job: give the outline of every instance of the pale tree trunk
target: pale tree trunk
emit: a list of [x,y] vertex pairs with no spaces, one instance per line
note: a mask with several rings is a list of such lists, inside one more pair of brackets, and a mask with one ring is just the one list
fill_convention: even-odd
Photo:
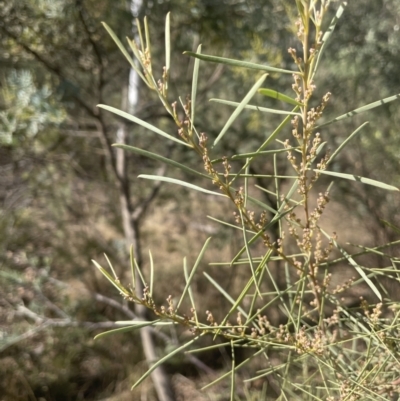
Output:
[[[121,182],[120,189],[120,203],[123,227],[125,237],[128,247],[133,246],[134,254],[139,266],[143,266],[143,260],[141,246],[141,236],[140,225],[141,219],[148,206],[157,194],[160,184],[156,184],[147,198],[143,199],[138,205],[133,206],[130,194],[129,182],[126,171],[126,155],[123,149],[117,148],[116,153],[116,169]],[[174,401],[175,399],[170,380],[163,367],[160,366],[152,372],[151,376],[159,401]],[[127,84],[123,90],[122,109],[131,113],[134,113],[138,100],[138,92],[139,78],[135,70],[131,68]],[[140,329],[140,333],[144,354],[149,367],[156,362],[159,358],[156,353],[155,343],[150,326]],[[127,125],[121,122],[117,132],[117,142],[123,144],[127,143]],[[143,0],[131,0],[129,6],[133,16],[136,17],[141,6]],[[147,309],[141,305],[135,305],[135,312],[140,320],[147,320]],[[140,278],[136,278],[136,293],[140,298],[143,292],[143,287]]]

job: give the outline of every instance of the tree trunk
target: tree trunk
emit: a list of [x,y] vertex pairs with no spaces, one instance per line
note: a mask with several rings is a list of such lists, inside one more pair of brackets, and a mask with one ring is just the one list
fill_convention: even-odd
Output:
[[[120,200],[121,214],[125,238],[128,246],[133,245],[134,254],[139,267],[143,266],[143,260],[141,247],[140,222],[143,215],[148,205],[154,197],[158,189],[155,187],[152,194],[147,199],[143,199],[140,204],[133,208],[130,193],[129,182],[126,170],[126,158],[124,149],[116,148],[116,170],[120,180]],[[174,401],[175,399],[170,380],[163,367],[161,366],[152,372],[151,376],[159,401]],[[137,73],[131,68],[128,81],[123,90],[122,105],[122,109],[131,113],[135,110],[138,99],[138,87],[139,81]],[[150,327],[145,327],[140,330],[141,341],[146,360],[149,367],[156,362],[159,358],[156,353],[155,342]],[[117,132],[117,142],[123,144],[127,143],[127,124],[121,123]],[[142,4],[141,0],[131,0],[129,6],[134,18],[137,17],[138,12]],[[148,319],[147,309],[141,305],[135,305],[135,311],[139,319],[144,320]],[[138,276],[136,279],[136,293],[140,298],[143,293],[143,288],[141,280]]]
[[[125,238],[128,245],[133,245],[134,253],[138,266],[142,266],[143,259],[141,250],[140,219],[141,215],[136,215],[135,219],[132,217],[136,210],[132,210],[131,202],[129,192],[129,186],[126,176],[126,160],[124,150],[118,148],[116,160],[118,173],[122,179],[123,185],[120,186],[120,203],[123,226]],[[160,366],[152,372],[151,376],[159,401],[175,401],[170,380],[167,375],[164,368]],[[150,327],[145,327],[140,330],[141,339],[144,353],[149,367],[160,358],[155,353],[155,342]],[[135,312],[140,320],[148,320],[147,310],[143,305],[135,305]],[[126,143],[126,126],[122,123],[117,133],[118,139],[118,143]],[[136,292],[139,297],[143,292],[143,288],[141,280],[138,276],[136,279]],[[145,209],[138,206],[141,210]]]

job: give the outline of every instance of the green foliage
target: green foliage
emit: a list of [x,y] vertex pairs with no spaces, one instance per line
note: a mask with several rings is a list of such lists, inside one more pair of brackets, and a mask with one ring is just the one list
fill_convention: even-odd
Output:
[[[334,157],[352,144],[351,140],[363,126],[348,135],[330,151],[325,147],[331,125],[398,99],[396,95],[347,110],[329,111],[333,116],[326,119],[325,114],[330,102],[329,85],[316,90],[319,69],[324,63],[321,51],[335,39],[331,34],[343,12],[344,2],[332,14],[329,1],[297,1],[294,47],[289,47],[292,69],[201,54],[200,50],[186,53],[198,60],[275,73],[291,73],[294,96],[287,96],[286,86],[278,90],[260,88],[268,79],[266,74],[253,76],[255,83],[242,92],[242,98],[219,101],[236,107],[223,124],[215,119],[211,128],[215,138],[210,146],[208,134],[198,129],[194,116],[196,98],[175,98],[170,92],[169,78],[175,67],[154,70],[146,19],[144,23],[145,40],[140,35],[140,43],[128,42],[141,68],[140,75],[149,90],[154,92],[177,127],[175,136],[110,106],[99,106],[137,123],[169,140],[184,142],[198,161],[199,170],[156,153],[122,144],[115,146],[168,164],[197,178],[206,175],[208,179],[202,186],[187,179],[141,174],[141,178],[167,182],[195,190],[197,197],[221,195],[225,214],[213,218],[223,227],[228,227],[240,236],[242,242],[236,244],[228,261],[214,260],[229,269],[239,266],[243,278],[240,290],[229,291],[209,273],[204,273],[210,289],[214,287],[223,301],[224,311],[205,310],[203,297],[194,295],[194,282],[209,248],[216,239],[208,238],[191,270],[183,261],[185,285],[181,296],[168,295],[166,306],[157,301],[157,264],[152,261],[149,275],[133,257],[131,263],[133,286],[127,286],[96,262],[96,266],[128,301],[147,307],[157,317],[151,322],[126,323],[128,330],[168,322],[190,331],[194,337],[165,355],[137,380],[133,387],[139,385],[161,364],[182,351],[192,352],[205,351],[228,344],[232,351],[232,362],[229,371],[205,387],[211,386],[224,379],[230,380],[230,399],[235,400],[236,374],[246,368],[250,375],[245,382],[263,381],[269,386],[264,399],[341,400],[383,400],[397,392],[400,350],[398,345],[399,329],[399,311],[396,295],[399,277],[399,258],[391,255],[388,249],[393,243],[378,244],[358,250],[341,243],[341,232],[332,231],[326,218],[332,193],[340,180],[357,181],[356,186],[368,184],[376,191],[388,190],[399,193],[398,187],[351,172],[340,172],[330,169]],[[246,109],[269,114],[270,109],[249,105],[258,93],[282,102],[282,114],[289,114],[264,138],[253,142],[244,131],[240,140],[251,144],[249,152],[229,152],[233,128]],[[191,94],[196,97],[203,64],[195,63]],[[273,165],[273,172],[253,173],[255,164],[264,162]],[[350,305],[347,294],[359,294],[361,288],[367,296]],[[215,343],[211,347],[201,346],[201,340],[208,335]],[[242,362],[235,356],[239,348],[248,351]],[[368,262],[374,255],[379,255],[383,267]],[[169,27],[167,21],[166,48],[171,49]],[[271,195],[273,203],[265,204],[263,193]],[[138,279],[143,283],[143,294],[136,291]],[[285,110],[287,103],[295,107],[291,112]],[[108,29],[120,49],[119,39]],[[266,178],[261,186],[257,177]],[[335,177],[333,182],[324,179]]]
[[36,135],[46,126],[57,126],[65,120],[65,115],[50,98],[52,94],[48,86],[37,88],[33,80],[32,74],[28,70],[16,71],[15,70],[10,72],[3,89],[4,110],[0,112],[0,144],[9,145],[16,145],[25,139],[28,140]]

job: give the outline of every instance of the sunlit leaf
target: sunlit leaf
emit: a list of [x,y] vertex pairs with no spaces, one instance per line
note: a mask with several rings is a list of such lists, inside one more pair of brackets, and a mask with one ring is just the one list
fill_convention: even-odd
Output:
[[367,121],[360,126],[351,134],[345,139],[330,157],[326,163],[327,166],[339,153],[347,144],[356,134],[360,132],[362,128],[366,126],[368,123]]
[[264,65],[257,64],[249,62],[231,59],[220,57],[201,54],[193,53],[195,52],[186,51],[182,54],[185,54],[206,61],[229,65],[232,66],[258,70],[262,71],[275,72],[289,74],[299,74],[299,71],[294,71],[282,69]]
[[128,52],[125,47],[111,28],[104,22],[102,22],[103,25],[120,50],[130,64],[132,68],[136,71],[143,81],[147,83],[147,81],[141,71],[138,69],[136,64]]
[[[219,163],[224,161],[225,160],[231,161],[236,160],[246,159],[250,157],[254,157],[266,155],[272,155],[280,153],[284,153],[288,151],[293,151],[301,148],[287,148],[285,149],[274,149],[266,151],[261,151],[246,153],[239,154],[228,157],[223,159],[223,158],[216,159],[211,161],[213,163]],[[259,176],[272,177],[276,177],[276,175],[274,174],[265,175],[261,174],[262,175],[255,175],[253,174],[248,176]]]
[[[150,35],[149,31],[148,20],[147,16],[145,16],[144,19],[145,34],[146,44],[146,53],[151,55],[151,48]],[[149,67],[150,71],[152,70],[151,61],[151,57],[149,60],[150,64]]]
[[237,307],[237,310],[241,312],[244,317],[247,317],[247,314],[242,307],[238,306],[240,302],[235,301],[227,291],[215,280],[208,274],[206,272],[202,272],[205,276],[212,284],[229,302],[236,307]]
[[132,389],[135,388],[147,378],[156,368],[176,354],[183,351],[196,341],[198,341],[196,340],[202,336],[200,335],[194,338],[195,339],[190,340],[183,345],[177,348],[173,351],[169,353],[151,366],[146,372],[132,387]]
[[[267,113],[283,115],[296,115],[301,116],[299,115],[301,114],[282,110],[273,109],[251,105],[246,105],[244,109],[248,109]],[[241,103],[220,99],[210,99],[210,101],[236,107]]]
[[[200,60],[196,58],[194,63],[193,76],[192,82],[191,103],[191,117],[190,115],[191,121],[191,127],[193,128],[195,117],[196,96],[197,92],[198,76]],[[201,45],[199,45],[196,53],[199,54],[201,53]]]
[[128,145],[122,144],[113,144],[112,146],[126,150],[146,157],[159,161],[180,169],[185,172],[191,174],[195,175],[202,178],[211,179],[208,175],[201,173],[196,170],[190,168],[173,160],[151,152],[147,151],[143,149]]
[[[193,293],[191,285],[191,278],[188,273],[187,264],[187,260],[188,259],[184,258],[183,265],[185,280],[187,284],[187,290],[191,304],[193,316],[198,327],[199,324],[196,309],[196,305],[195,305]],[[175,308],[178,309],[178,308],[179,307]],[[192,271],[193,273],[193,268]]]
[[151,251],[149,250],[150,269],[150,296],[152,297],[154,294],[153,290],[154,286],[154,263]]
[[148,129],[160,135],[173,141],[189,147],[190,147],[190,145],[168,134],[156,127],[130,114],[116,108],[109,106],[101,104],[100,104],[96,106],[103,109],[104,109],[140,125],[147,129]]
[[183,186],[201,192],[208,194],[225,197],[227,197],[227,196],[221,193],[216,192],[191,184],[187,182],[176,179],[171,178],[162,176],[146,175],[140,175],[137,177],[151,180],[160,181],[166,182]]
[[331,22],[328,28],[324,33],[322,37],[322,44],[318,52],[317,59],[315,63],[312,79],[317,71],[321,58],[322,55],[326,47],[326,45],[334,30],[338,21],[341,17],[348,2],[344,1],[343,1],[338,8],[336,13]]
[[191,282],[198,267],[199,266],[204,254],[211,239],[211,237],[209,237],[204,244],[198,256],[189,276],[186,282],[186,284],[179,301],[176,308],[178,310],[191,284]]
[[353,116],[359,114],[391,102],[395,100],[400,99],[400,94],[396,94],[396,95],[391,96],[377,101],[361,107],[342,115],[331,120],[318,126],[317,128],[331,124],[335,122],[343,120]]
[[314,169],[314,171],[319,173],[336,177],[359,182],[377,187],[388,190],[396,191],[400,191],[400,189],[396,187],[386,184],[382,182],[352,174],[348,174],[330,171],[320,170]]
[[[241,173],[249,164],[256,157],[257,152],[263,151],[272,141],[274,141],[279,134],[282,130],[291,120],[291,116],[289,114],[270,135],[258,149],[255,153],[256,153],[256,154],[247,161],[246,161],[245,165],[241,167],[241,168],[238,172],[230,182],[230,185],[239,177]],[[299,106],[296,106],[293,110],[293,112],[297,111]]]
[[370,280],[363,270],[349,254],[337,243],[335,239],[328,235],[325,231],[321,229],[321,231],[326,237],[330,239],[335,246],[343,255],[347,260],[355,269],[359,274],[365,282],[368,285],[378,298],[378,299],[382,301],[382,296],[380,292],[373,282]]
[[215,140],[213,146],[215,146],[220,140],[224,135],[232,124],[236,119],[257,91],[258,89],[263,83],[267,76],[267,74],[262,75],[259,79],[239,104],[235,110],[229,118],[225,125]]
[[[249,357],[235,367],[235,372],[236,372],[256,357],[266,351],[263,347],[262,349],[255,352]],[[230,375],[231,375],[231,372],[229,371],[218,378],[202,387],[202,391],[214,385]]]
[[92,261],[98,269],[110,282],[119,292],[124,294],[126,295],[130,295],[120,283],[115,279],[102,267],[94,260],[92,260]]
[[288,96],[274,90],[270,89],[263,88],[258,90],[259,93],[265,96],[266,96],[279,100],[283,101],[283,102],[297,106],[302,106],[303,104]]
[[[106,337],[110,335],[125,333],[131,331],[137,330],[141,328],[149,326],[154,325],[155,322],[159,321],[159,320],[151,322],[149,321],[139,322],[138,320],[137,322],[133,321],[125,324],[130,324],[125,327],[118,328],[107,331],[99,334],[94,337],[94,341],[100,338]],[[172,324],[172,322],[169,323]]]

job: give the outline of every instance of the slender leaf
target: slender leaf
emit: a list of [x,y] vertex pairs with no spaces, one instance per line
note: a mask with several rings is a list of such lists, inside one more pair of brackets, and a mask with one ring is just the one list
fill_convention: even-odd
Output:
[[[289,114],[282,122],[271,134],[264,142],[259,148],[256,153],[264,150],[268,145],[270,143],[274,140],[275,140],[278,135],[281,131],[291,120],[291,116]],[[235,176],[230,182],[229,185],[231,185],[240,175],[241,171],[245,170],[245,169],[249,163],[257,156],[255,154],[253,157],[248,160],[244,166],[242,166],[238,173]],[[298,106],[296,106],[293,110],[294,113],[298,108]]]
[[[127,60],[130,64],[132,68],[136,71],[143,81],[147,83],[147,81],[141,71],[138,69],[136,64],[122,43],[112,29],[104,22],[102,22],[102,24],[116,44]],[[130,42],[129,40],[128,43]]]
[[335,122],[340,121],[358,114],[360,114],[367,111],[388,103],[398,99],[400,99],[400,94],[396,94],[396,95],[391,96],[374,102],[356,109],[340,116],[333,119],[316,127],[317,128],[331,124]]
[[[196,58],[194,63],[193,76],[192,82],[191,103],[191,127],[193,130],[193,126],[195,118],[195,113],[196,97],[198,80],[198,76],[200,60]],[[201,44],[200,44],[197,49],[196,53],[199,54],[201,53]]]
[[400,234],[400,228],[389,222],[384,220],[381,220],[384,224],[394,230],[396,233]]
[[[246,247],[244,246],[243,246],[230,262],[230,266],[232,266],[238,261],[242,254],[246,251]],[[263,230],[261,230],[253,236],[248,243],[250,245],[256,242],[256,240],[262,236],[263,232]]]
[[322,170],[314,169],[315,172],[319,172],[319,173],[336,177],[359,182],[377,187],[388,190],[396,191],[400,191],[400,189],[398,188],[372,179],[366,178],[352,174],[348,174],[330,171],[326,171]]
[[132,389],[136,388],[139,384],[143,382],[155,369],[163,363],[165,362],[176,354],[183,351],[185,349],[192,345],[193,343],[199,339],[201,335],[197,336],[193,339],[187,342],[183,345],[182,346],[177,348],[173,351],[168,354],[152,365],[147,371],[132,387]]
[[120,283],[115,279],[103,268],[94,260],[92,260],[92,261],[98,269],[111,283],[114,287],[118,289],[119,292],[124,294],[126,295],[130,295]]
[[[146,15],[144,18],[145,37],[146,41],[146,46],[145,50],[148,55],[151,55],[151,46],[149,29],[148,24],[148,20]],[[152,70],[151,61],[151,56],[148,61],[150,62],[149,68],[150,72]]]
[[202,178],[211,179],[208,175],[199,172],[184,165],[177,162],[172,159],[169,159],[160,155],[132,146],[123,144],[113,144],[112,146],[119,148],[124,149],[131,152],[156,160],[178,168],[187,173],[195,175]]
[[[205,276],[214,286],[233,306],[234,304],[235,309],[239,310],[243,316],[247,318],[248,316],[244,309],[239,306],[239,304],[241,300],[239,302],[234,300],[227,291],[224,290],[218,282],[213,279],[210,275],[205,272],[202,272]],[[226,318],[222,323],[222,325],[226,322]]]
[[255,84],[248,93],[232,114],[219,134],[215,140],[213,146],[217,146],[216,145],[221,139],[238,116],[254,95],[260,86],[262,85],[265,80],[268,74],[264,74]]
[[139,49],[135,41],[136,40],[131,40],[127,38],[128,43],[132,51],[137,59],[143,70],[145,74],[144,77],[145,82],[150,89],[158,91],[158,85],[152,73],[151,69],[151,65],[145,62],[145,44],[144,44],[139,20],[137,18],[137,24],[140,41],[141,46],[142,50]]
[[165,42],[166,62],[166,66],[165,64],[167,76],[169,75],[170,65],[171,46],[170,33],[170,12],[168,12],[166,17],[165,28]]
[[[299,177],[295,175],[279,175],[277,176],[273,174],[252,174],[240,173],[238,176],[242,178],[247,177],[251,177],[270,178],[279,178],[292,179],[296,179]],[[229,174],[229,176],[237,176],[234,174]]]
[[[237,371],[241,368],[260,354],[264,352],[267,347],[263,347],[263,348],[253,353],[253,354],[238,365],[236,365],[235,370],[236,371]],[[204,390],[214,385],[220,381],[227,377],[232,373],[229,371],[218,378],[202,387],[201,389]]]
[[274,90],[265,88],[263,88],[258,90],[259,93],[265,96],[266,96],[279,100],[283,101],[283,102],[297,106],[300,106],[304,105],[300,102],[288,96]]
[[[244,153],[225,158],[221,158],[217,159],[211,161],[211,163],[220,163],[224,161],[225,160],[231,161],[235,160],[246,159],[250,157],[255,157],[265,155],[271,155],[278,153],[282,153],[286,152],[290,150],[297,150],[301,148],[288,148],[286,149],[276,149],[265,151],[259,151],[247,153]],[[270,177],[278,177],[280,176],[272,175],[267,175]],[[259,176],[261,175],[256,175],[251,174],[247,176]]]
[[150,249],[149,251],[150,269],[150,294],[151,298],[154,294],[153,292],[154,278],[154,264],[152,255]]
[[136,24],[138,31],[139,38],[141,49],[142,54],[146,53],[145,52],[145,43],[143,37],[142,30],[141,26],[140,21],[137,17],[136,19]]
[[[273,156],[274,163],[275,185],[275,194],[277,206],[277,210],[280,210],[281,206],[280,203],[279,192],[280,194],[279,187],[278,172],[277,161],[276,152]],[[282,237],[282,226],[281,221],[280,219],[278,223],[279,225],[279,235],[281,239]]]
[[258,70],[261,71],[275,72],[289,74],[301,74],[297,71],[294,71],[277,68],[264,65],[257,64],[249,62],[231,59],[220,57],[201,54],[197,54],[186,50],[183,54],[185,54],[197,58],[204,61],[215,62],[215,63],[224,64],[232,66]]
[[211,239],[211,237],[209,237],[204,244],[198,256],[189,276],[184,289],[181,296],[176,308],[178,310],[183,300],[185,295],[189,288],[191,284],[191,282],[198,267],[199,266],[204,254]]
[[[301,114],[282,110],[273,109],[251,105],[246,105],[245,108],[247,109],[274,114],[285,115],[296,115],[301,116],[299,115]],[[225,100],[221,99],[217,99],[211,98],[210,101],[218,103],[225,104],[231,106],[238,106],[240,103]]]
[[341,17],[347,4],[348,3],[344,1],[339,6],[335,15],[331,21],[329,26],[327,30],[325,32],[322,38],[322,44],[318,52],[317,58],[311,79],[313,79],[316,72],[317,72],[320,60],[323,53],[326,47],[326,44],[331,36],[335,28],[338,21]]
[[[132,51],[141,67],[142,67],[143,71],[146,71],[146,68],[143,62],[142,52],[138,47],[135,41],[136,40],[132,40],[127,37],[126,38],[128,43]],[[148,83],[146,78],[145,80],[146,82],[150,88],[152,88]]]
[[231,374],[231,378],[230,397],[230,401],[235,401],[235,395],[236,391],[235,386],[235,365],[236,367],[235,358],[235,352],[234,347],[233,340],[231,340],[231,355],[232,361]]
[[143,56],[144,52],[141,51],[134,40],[130,40],[128,37],[126,38],[131,49],[138,61],[140,65],[145,73],[145,75],[141,75],[143,74],[137,70],[140,75],[145,82],[148,87],[152,90],[156,90],[158,93],[158,86],[151,71],[151,66],[145,65],[143,58]]
[[135,270],[134,255],[133,244],[131,244],[130,249],[130,265],[132,277],[132,289],[135,293],[136,285],[136,275]]
[[133,320],[121,321],[115,321],[115,324],[123,326],[124,325],[135,325],[140,326],[143,324],[151,323],[148,325],[155,326],[167,326],[176,325],[180,324],[174,321],[173,321],[161,319],[156,319],[158,320],[150,321]]
[[335,246],[343,255],[347,260],[355,269],[359,274],[365,282],[371,289],[373,291],[380,301],[382,301],[382,296],[379,291],[377,287],[374,284],[368,277],[363,270],[347,252],[337,243],[335,239],[330,236],[325,232],[321,229],[321,230],[325,236],[331,240]]
[[[256,283],[256,287],[259,287],[263,281],[265,273],[268,268],[267,263],[271,258],[272,254],[272,250],[268,249],[266,253],[260,261],[259,258],[253,258],[254,261],[259,261],[256,271],[259,272]],[[257,308],[256,314],[253,314],[256,305],[257,297],[257,293],[256,290],[252,296],[249,294],[252,298],[251,303],[248,314],[249,315],[245,322],[245,326],[248,326],[249,323],[251,323],[256,326],[258,326],[253,323],[261,311],[262,308]],[[264,301],[263,307],[268,308],[267,307]],[[261,295],[268,295],[263,292]]]
[[118,280],[118,278],[114,269],[107,255],[104,252],[104,255],[111,270],[114,276],[115,280]]
[[[214,349],[217,349],[222,347],[226,347],[226,342],[222,342],[224,343],[220,343],[209,346],[207,346],[186,351],[187,355],[188,354],[202,353],[202,352]],[[227,325],[229,326],[224,326],[229,329],[236,328],[244,328],[244,326],[239,326],[237,325],[231,326]],[[237,339],[232,341],[234,342],[232,343],[237,344],[243,341],[242,340],[242,339]],[[222,326],[217,326],[220,327]]]
[[96,106],[111,112],[140,125],[147,129],[148,129],[160,135],[173,141],[189,147],[191,147],[190,145],[170,135],[148,123],[128,113],[124,112],[123,111],[113,107],[101,104],[100,104]]
[[[247,313],[244,313],[243,309],[239,306],[247,295],[250,289],[253,284],[253,277],[254,276],[250,277],[247,283],[242,290],[240,294],[235,301],[231,298],[229,294],[227,294],[227,299],[231,301],[233,305],[226,315],[220,325],[224,325],[228,320],[231,315],[234,311],[239,310],[243,315],[247,321],[249,317]],[[220,287],[218,283],[214,283],[214,284],[225,296],[225,290],[224,290]]]
[[[208,218],[223,225],[230,227],[235,229],[242,230],[242,227],[226,222],[223,221],[208,215],[207,214],[207,218]],[[255,232],[251,230],[247,229],[245,230],[250,233],[255,234]]]
[[[281,131],[291,120],[291,115],[288,115],[281,123],[271,134],[264,142],[259,148],[257,151],[262,151],[274,140],[275,140],[278,135]],[[294,113],[298,110],[299,106],[296,106],[292,111],[292,113]]]
[[106,337],[110,335],[118,334],[136,330],[145,327],[149,326],[154,325],[155,322],[160,321],[158,320],[152,322],[148,321],[144,322],[130,322],[128,326],[110,330],[99,334],[94,337],[94,341],[100,338]]
[[[196,306],[194,300],[194,298],[191,286],[190,285],[191,279],[189,276],[187,268],[186,258],[185,256],[183,266],[184,270],[184,274],[186,283],[190,282],[189,283],[187,293],[188,291],[188,293],[192,308],[192,312],[194,316],[197,327],[199,324],[197,315]],[[175,308],[178,309],[178,308],[179,307]]]
[[249,246],[249,241],[247,240],[246,229],[245,230],[246,225],[245,221],[243,219],[243,215],[241,210],[239,210],[242,223],[242,226],[243,230],[242,230],[244,242],[244,246],[245,246],[248,259],[254,283],[256,290],[256,291],[262,300],[262,296],[258,285],[252,257]]
[[[247,208],[248,190],[248,179],[249,169],[249,165],[247,165],[244,176],[244,194],[243,198],[244,206],[245,210]],[[248,160],[249,159],[246,159],[246,165]]]
[[146,281],[140,268],[138,264],[136,259],[134,259],[135,268],[141,281],[142,281],[142,284],[145,288],[146,284]]
[[[316,151],[316,155],[310,160],[314,161],[317,155],[319,155],[322,150],[325,146],[327,142],[322,142],[318,147]],[[295,150],[298,152],[300,152],[300,150],[298,149]]]
[[252,203],[257,205],[261,207],[262,209],[270,211],[272,213],[276,214],[277,212],[276,210],[271,207],[267,204],[263,202],[258,199],[251,196],[248,196],[247,199],[252,202]]
[[360,130],[368,124],[369,124],[369,122],[365,122],[357,128],[350,136],[345,139],[330,157],[326,163],[327,166],[339,153],[347,144]]
[[162,176],[146,175],[140,175],[137,177],[141,178],[158,181],[161,181],[179,185],[201,192],[209,194],[218,196],[227,197],[226,195],[216,192],[202,188],[184,181],[167,177]]

